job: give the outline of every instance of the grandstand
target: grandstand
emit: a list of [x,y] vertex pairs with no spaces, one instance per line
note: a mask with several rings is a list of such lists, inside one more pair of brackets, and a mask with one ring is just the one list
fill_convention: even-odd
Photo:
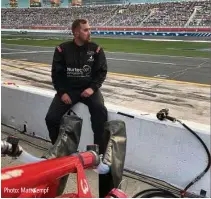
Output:
[[92,26],[126,27],[130,26],[141,27],[211,27],[211,0],[197,1],[180,1],[170,2],[148,3],[133,3],[126,1],[110,0],[110,5],[99,5],[105,1],[103,0],[99,0],[98,5],[96,4],[88,5],[91,0],[86,0],[82,6],[72,6],[68,8],[6,8],[2,8],[1,13],[2,28],[19,28],[24,25],[29,27],[38,26],[64,26],[69,27],[71,23],[75,18],[82,17],[87,18]]

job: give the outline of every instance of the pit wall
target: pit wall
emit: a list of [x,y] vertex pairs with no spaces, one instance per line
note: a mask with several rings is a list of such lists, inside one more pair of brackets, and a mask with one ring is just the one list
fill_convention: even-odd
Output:
[[[159,121],[154,114],[141,113],[134,110],[105,103],[108,110],[108,117],[109,121],[118,119],[124,121],[126,125],[127,139],[127,148],[125,168],[134,171],[165,181],[182,189],[199,174],[203,171],[207,164],[207,155],[203,147],[197,139],[179,123],[175,123],[168,121]],[[26,130],[26,134],[32,135],[38,137],[49,140],[48,132],[45,123],[45,115],[56,92],[33,87],[17,85],[6,85],[2,84],[1,88],[2,94],[2,104],[1,113],[2,123],[14,127],[21,131]],[[72,108],[83,120],[82,135],[79,147],[80,151],[85,150],[87,144],[93,144],[93,133],[91,127],[89,110],[84,104],[78,103]],[[186,121],[185,123],[197,133],[205,143],[210,151],[210,126],[194,123]],[[210,168],[206,175],[188,190],[198,195],[201,189],[206,191],[209,198],[211,185],[210,178]]]

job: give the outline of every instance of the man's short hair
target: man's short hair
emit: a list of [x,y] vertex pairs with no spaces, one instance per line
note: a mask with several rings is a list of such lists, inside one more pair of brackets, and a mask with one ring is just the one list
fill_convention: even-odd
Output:
[[74,33],[75,29],[76,29],[81,26],[79,25],[81,24],[86,24],[88,21],[85,19],[76,19],[72,24],[72,33]]

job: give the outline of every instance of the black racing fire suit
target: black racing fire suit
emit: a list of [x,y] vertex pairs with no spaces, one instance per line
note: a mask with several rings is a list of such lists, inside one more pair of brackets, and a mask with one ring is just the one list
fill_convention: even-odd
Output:
[[[106,144],[103,138],[104,129],[104,125],[108,118],[107,109],[104,104],[104,100],[99,88],[101,87],[106,77],[107,73],[107,64],[105,56],[103,49],[93,42],[89,42],[82,46],[78,46],[73,40],[61,44],[55,48],[52,66],[52,82],[54,87],[57,92],[50,106],[47,114],[45,119],[47,127],[49,132],[49,136],[53,145],[56,141],[59,133],[60,123],[62,117],[72,106],[78,102],[82,102],[88,106],[91,117],[91,123],[92,129],[94,133],[94,143],[99,145],[100,153],[104,153],[104,151]],[[109,190],[112,179],[111,174],[106,175],[99,175],[99,197],[105,197]],[[92,88],[94,92],[91,96],[83,98],[84,97],[80,97],[81,93],[88,88]],[[61,100],[61,96],[66,92],[70,97],[72,104],[66,104]]]
[[52,65],[52,79],[54,87],[60,96],[63,94],[68,92],[73,89],[85,89],[90,87],[95,91],[100,88],[102,84],[106,77],[107,71],[107,65],[105,55],[103,49],[93,42],[89,42],[82,46],[76,45],[74,41],[68,41],[57,46],[55,50],[54,57]]
[[[103,49],[93,42],[88,42],[82,46],[77,45],[74,40],[63,43],[56,47],[53,58],[52,69],[52,82],[54,87],[57,92],[51,104],[46,117],[46,123],[49,131],[49,135],[53,144],[54,144],[56,140],[59,133],[59,129],[60,121],[62,117],[68,110],[70,108],[78,102],[82,102],[88,106],[91,116],[92,127],[94,134],[94,142],[100,145],[102,135],[103,131],[104,122],[107,121],[107,110],[104,105],[104,101],[103,97],[99,88],[101,87],[106,77],[107,71],[107,63]],[[88,88],[92,88],[94,92],[91,96],[87,97],[81,97],[81,93]],[[68,94],[71,100],[72,104],[65,104],[61,99],[61,97],[64,93]]]

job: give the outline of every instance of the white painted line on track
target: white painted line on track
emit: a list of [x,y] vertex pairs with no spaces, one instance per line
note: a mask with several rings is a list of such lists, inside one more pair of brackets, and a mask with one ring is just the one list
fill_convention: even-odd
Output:
[[14,52],[2,53],[0,53],[5,55],[12,54],[30,54],[43,53],[50,53],[51,52],[52,53],[54,51],[23,51],[25,52],[22,51],[20,52]]
[[3,43],[1,43],[5,45],[18,46],[24,47],[25,46],[34,48],[32,47],[36,47],[35,48],[37,47],[44,48],[49,48],[53,49],[57,46],[54,47],[42,46],[28,45],[12,44]]
[[[122,61],[132,62],[145,63],[156,64],[171,65],[178,65],[175,63],[159,62],[147,61],[142,60],[128,59],[111,58],[106,58],[107,60]],[[26,51],[22,52],[15,52],[1,53],[6,55],[13,54],[32,54],[37,53],[50,52],[54,52],[52,51],[27,51],[27,52]]]
[[157,57],[167,57],[172,58],[170,57],[175,58],[182,58],[193,59],[197,59],[208,60],[211,58],[196,57],[191,57],[181,56],[165,55],[148,54],[136,53],[119,52],[106,51],[105,51],[106,53],[119,54],[133,55],[144,56],[149,56],[154,57],[152,56]]
[[172,63],[162,62],[155,62],[151,61],[137,60],[124,59],[112,58],[107,58],[108,60],[121,61],[135,62],[144,63],[158,64],[169,65],[178,65],[176,63]]
[[1,48],[1,50],[5,50],[16,51],[27,51],[25,50],[20,49],[8,48]]

